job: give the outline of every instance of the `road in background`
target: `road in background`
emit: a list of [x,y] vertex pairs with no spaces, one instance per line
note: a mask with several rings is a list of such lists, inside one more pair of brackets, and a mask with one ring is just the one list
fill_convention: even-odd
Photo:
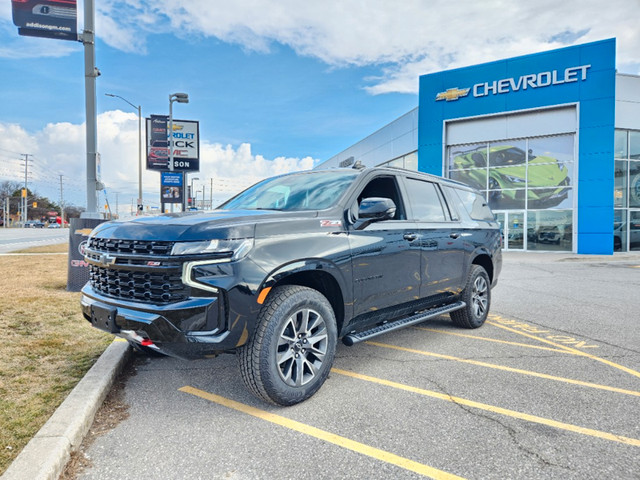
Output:
[[68,242],[69,232],[68,228],[63,229],[35,228],[0,228],[0,253],[6,253],[42,245],[62,243]]
[[504,271],[494,292],[492,313],[485,326],[477,330],[456,329],[446,316],[351,347],[339,345],[332,373],[320,392],[304,403],[283,409],[259,402],[243,387],[234,355],[190,362],[164,357],[138,357],[124,387],[124,402],[129,405],[129,417],[85,449],[92,465],[76,477],[84,480],[138,478],[268,479],[273,478],[320,479],[369,479],[458,478],[480,479],[597,478],[635,479],[640,471],[640,341],[637,293],[640,289],[640,256],[592,257],[552,254],[505,254]]

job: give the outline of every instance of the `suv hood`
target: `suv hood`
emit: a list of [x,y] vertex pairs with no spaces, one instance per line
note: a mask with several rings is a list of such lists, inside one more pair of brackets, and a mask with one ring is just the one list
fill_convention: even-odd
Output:
[[137,218],[125,221],[112,221],[101,224],[94,229],[91,236],[101,238],[114,238],[130,240],[161,241],[194,241],[212,239],[250,238],[254,236],[256,223],[282,222],[284,220],[305,220],[317,217],[317,211],[307,211],[285,212],[270,210],[216,210],[209,212],[190,212]]

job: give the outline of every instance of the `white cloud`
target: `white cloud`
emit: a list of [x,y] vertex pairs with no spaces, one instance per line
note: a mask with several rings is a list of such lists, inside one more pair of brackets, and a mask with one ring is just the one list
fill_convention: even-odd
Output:
[[[97,34],[108,44],[123,51],[145,54],[146,43],[153,34],[170,32],[181,38],[210,37],[241,46],[248,50],[268,53],[273,44],[287,45],[300,55],[316,58],[333,67],[378,66],[382,74],[368,79],[368,91],[373,94],[392,92],[417,92],[417,75],[552,49],[563,46],[614,37],[618,37],[618,67],[623,72],[640,74],[640,31],[637,27],[640,6],[637,0],[609,0],[605,5],[599,0],[538,0],[534,2],[515,2],[511,0],[457,0],[404,0],[400,2],[373,0],[362,2],[347,0],[325,0],[321,2],[300,2],[296,0],[259,0],[232,2],[216,0],[103,0],[96,5]],[[72,47],[48,43],[46,48],[39,48],[40,43],[0,46],[0,57],[67,55]],[[7,1],[0,10],[0,18],[10,19]],[[82,25],[82,6],[79,2],[79,24]]]
[[[63,175],[64,201],[78,205],[86,205],[86,195],[85,124],[49,123],[45,128],[37,132],[29,132],[18,125],[0,123],[0,180],[24,181],[24,173],[20,153],[31,153],[29,185],[31,189],[53,201],[59,201],[59,175]],[[211,198],[211,178],[214,186],[214,205],[220,203],[244,188],[266,177],[294,171],[311,169],[317,161],[309,157],[301,158],[279,157],[271,159],[253,153],[250,144],[244,143],[236,147],[201,140],[200,172],[195,172],[188,177],[200,178],[194,184],[194,191],[205,189],[207,201]],[[102,181],[106,186],[111,207],[115,208],[117,191],[121,214],[129,212],[131,203],[138,195],[138,119],[136,114],[116,110],[106,112],[98,116],[99,143],[98,148],[100,152]],[[143,196],[145,204],[158,206],[160,173],[143,169]],[[105,196],[101,193],[98,205],[103,206]]]
[[[431,72],[547,50],[567,45],[614,37],[618,38],[618,66],[636,74],[640,63],[640,30],[636,27],[640,8],[635,0],[610,0],[605,7],[599,0],[541,0],[534,2],[515,2],[508,0],[471,1],[421,0],[355,2],[342,0],[326,0],[322,2],[300,2],[296,0],[261,0],[234,2],[218,0],[191,0],[187,2],[175,0],[105,1],[104,11],[114,15],[120,25],[118,32],[129,30],[140,34],[140,28],[147,32],[170,30],[180,36],[199,35],[237,44],[249,50],[267,52],[273,43],[287,45],[299,54],[317,58],[331,66],[381,66],[382,75],[369,78],[369,93],[402,92],[417,92],[417,75]],[[115,33],[105,40],[116,47],[119,39]],[[129,14],[120,16],[124,7]]]

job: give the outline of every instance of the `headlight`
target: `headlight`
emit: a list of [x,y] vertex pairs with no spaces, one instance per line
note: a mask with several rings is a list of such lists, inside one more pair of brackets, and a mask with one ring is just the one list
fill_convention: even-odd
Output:
[[171,255],[195,255],[211,253],[220,254],[226,254],[232,260],[237,260],[246,256],[253,246],[253,239],[238,239],[234,240],[222,239],[193,242],[179,242],[174,245],[171,251]]
[[512,183],[525,183],[526,180],[520,177],[513,176],[509,175],[504,175],[504,178],[508,181]]

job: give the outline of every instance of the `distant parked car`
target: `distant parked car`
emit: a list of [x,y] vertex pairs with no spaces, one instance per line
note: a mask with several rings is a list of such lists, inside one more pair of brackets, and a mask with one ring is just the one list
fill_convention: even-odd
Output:
[[61,228],[60,224],[56,223],[52,223],[48,225],[48,228],[52,229],[56,229],[57,227],[57,229]]
[[28,221],[24,223],[24,228],[44,228],[45,224],[43,222],[37,221]]
[[540,243],[548,243],[559,244],[561,239],[561,235],[559,230],[557,226],[550,226],[546,227],[542,227],[538,230],[537,237],[537,241]]

